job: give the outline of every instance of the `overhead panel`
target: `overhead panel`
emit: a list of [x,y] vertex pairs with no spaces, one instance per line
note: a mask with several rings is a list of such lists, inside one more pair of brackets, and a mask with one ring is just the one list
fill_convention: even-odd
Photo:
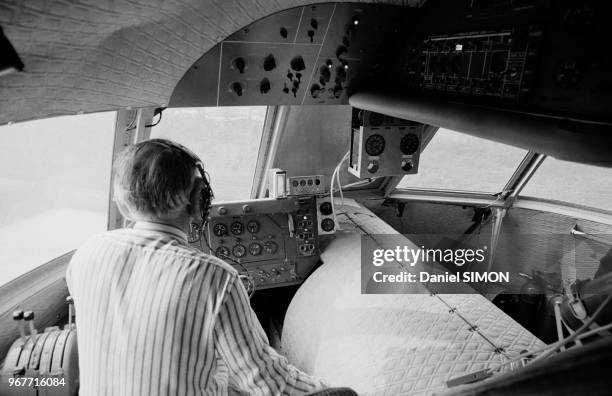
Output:
[[173,94],[170,105],[174,107],[205,106],[332,104],[348,104],[348,89],[356,75],[368,76],[363,65],[370,62],[383,47],[378,43],[388,43],[391,34],[397,35],[401,19],[405,20],[408,7],[385,7],[369,4],[346,4],[327,3],[289,9],[267,17],[236,32],[208,52],[191,67],[178,84]]
[[609,30],[606,17],[612,10],[611,2],[579,2],[568,0],[553,2],[499,0],[492,2],[450,2],[433,0],[418,8],[376,4],[346,3],[328,3],[292,8],[264,18],[236,32],[208,52],[189,69],[174,90],[170,106],[293,105],[326,105],[347,104],[350,94],[376,91],[385,95],[408,94],[420,100],[432,100],[435,104],[454,103],[482,106],[525,113],[594,121],[611,122],[609,110],[612,99],[612,80],[609,72],[612,59],[610,51],[602,51],[599,43]]

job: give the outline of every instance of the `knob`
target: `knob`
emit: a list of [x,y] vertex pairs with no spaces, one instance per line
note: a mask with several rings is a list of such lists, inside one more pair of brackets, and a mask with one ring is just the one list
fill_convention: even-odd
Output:
[[74,303],[74,301],[72,297],[73,296],[67,296],[65,301],[67,305],[68,303],[69,305]]
[[273,55],[271,54],[269,54],[264,60],[264,62],[263,66],[265,71],[271,71],[276,68],[276,61]]
[[296,56],[290,61],[290,65],[291,69],[298,72],[303,70],[306,69],[305,63],[303,57],[301,56]]
[[238,82],[236,82],[232,84],[232,89],[237,96],[242,96],[243,92],[243,85]]
[[408,160],[402,160],[401,167],[402,170],[407,172],[413,169],[413,165],[412,161]]
[[270,80],[269,82],[268,78],[264,78],[260,83],[260,93],[262,94],[266,94],[270,91],[271,87]]
[[245,60],[241,57],[239,57],[235,59],[234,58],[233,65],[241,74],[244,73],[245,67],[246,69],[246,64]]
[[217,209],[218,214],[222,215],[226,215],[228,212],[226,208],[222,206]]
[[23,311],[19,310],[17,310],[13,312],[12,317],[13,315],[13,320],[18,321],[23,319],[23,315],[24,315]]
[[310,42],[313,43],[314,41],[314,37],[315,33],[314,30],[308,30],[307,34],[310,39]]
[[285,38],[285,40],[288,36],[288,32],[286,28],[285,27],[281,27],[280,32],[281,37]]
[[245,213],[249,213],[253,210],[252,209],[248,204],[246,204],[242,206],[242,211]]
[[367,166],[367,169],[369,173],[375,173],[378,171],[379,167],[378,161],[374,160],[372,161],[370,161]]
[[23,319],[26,321],[30,321],[34,319],[34,312],[32,311],[25,311],[23,314]]

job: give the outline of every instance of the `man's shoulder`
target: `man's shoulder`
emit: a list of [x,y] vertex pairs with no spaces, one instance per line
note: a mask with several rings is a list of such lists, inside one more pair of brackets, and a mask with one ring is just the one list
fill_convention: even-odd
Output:
[[112,249],[118,249],[118,244],[128,249],[148,249],[155,250],[161,254],[178,258],[183,259],[192,263],[195,262],[200,265],[211,265],[221,270],[230,274],[237,275],[238,271],[229,264],[217,257],[206,253],[186,243],[180,242],[171,238],[166,238],[147,241],[141,239],[130,229],[123,228],[100,233],[92,236],[84,242],[75,254],[84,253],[86,255],[93,250],[103,246],[105,248],[113,245]]
[[213,265],[217,267],[221,270],[237,275],[239,273],[231,265],[217,257],[206,253],[196,248],[189,245],[182,244],[177,246],[176,253],[180,255],[185,256],[198,261],[203,265]]

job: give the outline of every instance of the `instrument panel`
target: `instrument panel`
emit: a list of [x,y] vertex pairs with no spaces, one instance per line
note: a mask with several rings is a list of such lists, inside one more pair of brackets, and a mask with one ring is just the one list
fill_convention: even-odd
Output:
[[256,289],[284,286],[301,283],[318,262],[319,252],[317,229],[317,213],[315,196],[307,197],[292,197],[285,199],[264,199],[221,203],[213,205],[211,209],[205,237],[211,254],[224,260],[233,266],[240,272],[247,275],[254,281]]

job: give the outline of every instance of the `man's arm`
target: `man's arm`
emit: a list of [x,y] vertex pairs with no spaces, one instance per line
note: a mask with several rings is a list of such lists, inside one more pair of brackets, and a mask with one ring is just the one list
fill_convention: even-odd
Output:
[[253,394],[269,395],[274,394],[292,395],[306,393],[324,387],[323,383],[304,373],[288,363],[287,359],[279,354],[270,346],[266,336],[255,314],[250,306],[248,296],[238,277],[234,277],[228,288],[215,325],[215,337],[216,347],[230,371],[231,383],[235,384],[240,390]]

